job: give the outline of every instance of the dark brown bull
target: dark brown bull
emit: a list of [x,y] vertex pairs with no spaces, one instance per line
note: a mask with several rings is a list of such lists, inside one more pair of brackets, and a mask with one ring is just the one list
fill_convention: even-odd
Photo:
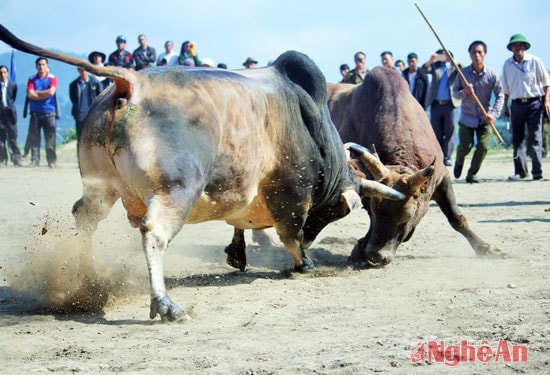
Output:
[[[443,163],[443,155],[425,112],[410,93],[406,81],[395,71],[380,66],[368,73],[363,83],[359,85],[328,84],[328,105],[331,116],[344,142],[354,142],[376,148],[376,157],[360,147],[351,148],[381,168],[363,168],[363,173],[368,177],[407,194],[408,199],[397,201],[382,200],[375,198],[365,198],[362,203],[370,215],[370,227],[368,233],[358,241],[351,254],[350,260],[375,266],[388,264],[394,256],[399,245],[411,238],[416,227],[427,212],[431,199],[437,203],[453,228],[464,236],[478,255],[499,254],[500,250],[493,245],[486,243],[471,230],[466,219],[457,206],[449,172]],[[385,166],[378,164],[379,159]]]

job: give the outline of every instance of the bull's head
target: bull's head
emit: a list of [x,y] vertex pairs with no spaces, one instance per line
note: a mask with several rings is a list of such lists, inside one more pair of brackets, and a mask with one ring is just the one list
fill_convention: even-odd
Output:
[[414,171],[407,167],[399,166],[384,166],[379,159],[365,148],[356,144],[348,144],[351,151],[358,155],[358,159],[352,159],[356,173],[360,176],[368,177],[385,185],[405,194],[406,198],[402,200],[393,200],[381,199],[376,196],[363,199],[363,205],[368,210],[370,218],[370,227],[366,236],[358,241],[351,254],[350,260],[359,263],[365,262],[371,266],[382,266],[387,264],[394,258],[398,245],[410,239],[416,227],[429,208],[431,192],[427,191],[431,188],[427,183],[435,171],[433,163],[428,167],[418,171]]

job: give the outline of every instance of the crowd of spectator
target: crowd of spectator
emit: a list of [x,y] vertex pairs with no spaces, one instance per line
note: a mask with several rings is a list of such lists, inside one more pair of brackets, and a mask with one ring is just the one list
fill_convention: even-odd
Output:
[[[407,83],[411,93],[428,115],[433,129],[442,149],[445,165],[451,166],[455,139],[455,129],[458,122],[460,141],[453,173],[458,179],[461,175],[465,157],[475,144],[474,158],[466,177],[468,183],[480,182],[476,175],[486,154],[490,138],[487,125],[493,123],[502,113],[512,119],[514,159],[514,173],[509,180],[520,180],[529,177],[526,159],[530,156],[533,162],[532,174],[534,180],[542,179],[541,159],[546,157],[547,139],[543,119],[547,119],[550,112],[550,75],[538,57],[525,53],[531,45],[522,34],[514,34],[506,48],[514,55],[504,63],[502,79],[483,63],[488,46],[482,41],[474,41],[468,49],[473,64],[466,67],[455,61],[451,51],[439,49],[420,66],[418,56],[414,51],[408,54],[405,62],[399,59],[395,61],[391,51],[383,51],[380,55],[380,65],[396,71]],[[14,102],[17,94],[17,86],[8,81],[8,67],[0,66],[1,105],[0,110],[0,164],[7,165],[8,155],[15,166],[21,166],[21,162],[31,152],[30,166],[38,166],[40,161],[40,131],[44,132],[47,162],[52,169],[56,166],[55,141],[55,121],[58,116],[57,91],[57,78],[49,71],[48,60],[42,57],[36,60],[37,74],[28,80],[24,116],[30,108],[31,121],[23,155],[16,144],[17,128]],[[155,66],[215,67],[227,70],[227,65],[221,62],[216,65],[211,58],[199,58],[195,44],[188,40],[183,42],[179,51],[174,51],[174,42],[168,39],[164,44],[164,51],[158,55],[155,48],[148,45],[147,36],[141,33],[137,38],[138,47],[132,51],[126,50],[127,40],[123,34],[115,38],[116,49],[108,55],[99,51],[93,51],[87,56],[91,64],[116,66],[139,71]],[[102,77],[96,77],[79,69],[79,76],[70,84],[70,96],[78,141],[85,117],[96,96],[112,82]],[[355,66],[352,70],[348,64],[340,64],[341,83],[361,84],[368,72],[366,53],[359,51],[353,55]],[[255,69],[259,62],[252,57],[248,57],[242,64],[247,69]],[[482,96],[483,111],[473,99],[477,95]],[[527,81],[521,77],[527,73],[534,78]],[[460,75],[469,78],[468,83],[456,77]],[[462,106],[462,114],[458,118],[458,108]],[[511,99],[511,109],[507,104]],[[496,99],[490,104],[491,97]]]

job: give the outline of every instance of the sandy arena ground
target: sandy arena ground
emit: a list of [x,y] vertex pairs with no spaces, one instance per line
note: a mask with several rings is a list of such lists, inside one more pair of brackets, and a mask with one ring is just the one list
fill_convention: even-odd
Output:
[[[384,269],[356,270],[345,262],[356,239],[365,234],[369,221],[366,211],[357,212],[325,228],[308,252],[320,267],[311,274],[293,274],[291,258],[282,246],[261,249],[255,244],[248,245],[249,269],[242,274],[226,265],[223,250],[233,231],[224,221],[185,226],[173,241],[165,259],[165,274],[171,297],[189,313],[186,322],[167,324],[149,318],[148,278],[138,230],[131,228],[119,203],[95,236],[94,250],[98,272],[103,280],[92,301],[71,297],[79,283],[74,251],[78,246],[70,210],[82,191],[76,162],[61,162],[57,169],[4,167],[0,169],[1,210],[0,269],[0,374],[58,373],[207,374],[362,374],[366,373],[437,374],[451,372],[452,355],[449,351],[447,363],[438,363],[424,351],[425,359],[414,365],[410,358],[418,343],[452,346],[465,341],[476,354],[472,362],[459,362],[453,373],[486,374],[548,374],[550,366],[550,294],[549,283],[550,255],[550,162],[544,158],[545,181],[506,182],[512,171],[511,151],[503,151],[489,155],[479,175],[485,182],[471,185],[457,180],[454,185],[457,199],[471,226],[483,239],[500,247],[509,257],[501,259],[477,258],[465,239],[451,229],[439,208],[433,204],[411,241],[399,247],[396,259]],[[509,348],[521,346],[528,349],[527,362],[520,357],[506,361],[501,340]],[[80,313],[73,310],[106,300],[106,305],[93,312]],[[493,356],[483,346],[486,339]]]

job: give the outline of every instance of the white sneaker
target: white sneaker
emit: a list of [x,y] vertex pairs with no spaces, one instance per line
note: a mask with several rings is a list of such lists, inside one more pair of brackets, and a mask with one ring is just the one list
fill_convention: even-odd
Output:
[[524,176],[518,175],[520,174],[516,174],[511,176],[510,177],[509,175],[508,180],[513,181],[519,181],[527,179],[530,176],[527,174]]

